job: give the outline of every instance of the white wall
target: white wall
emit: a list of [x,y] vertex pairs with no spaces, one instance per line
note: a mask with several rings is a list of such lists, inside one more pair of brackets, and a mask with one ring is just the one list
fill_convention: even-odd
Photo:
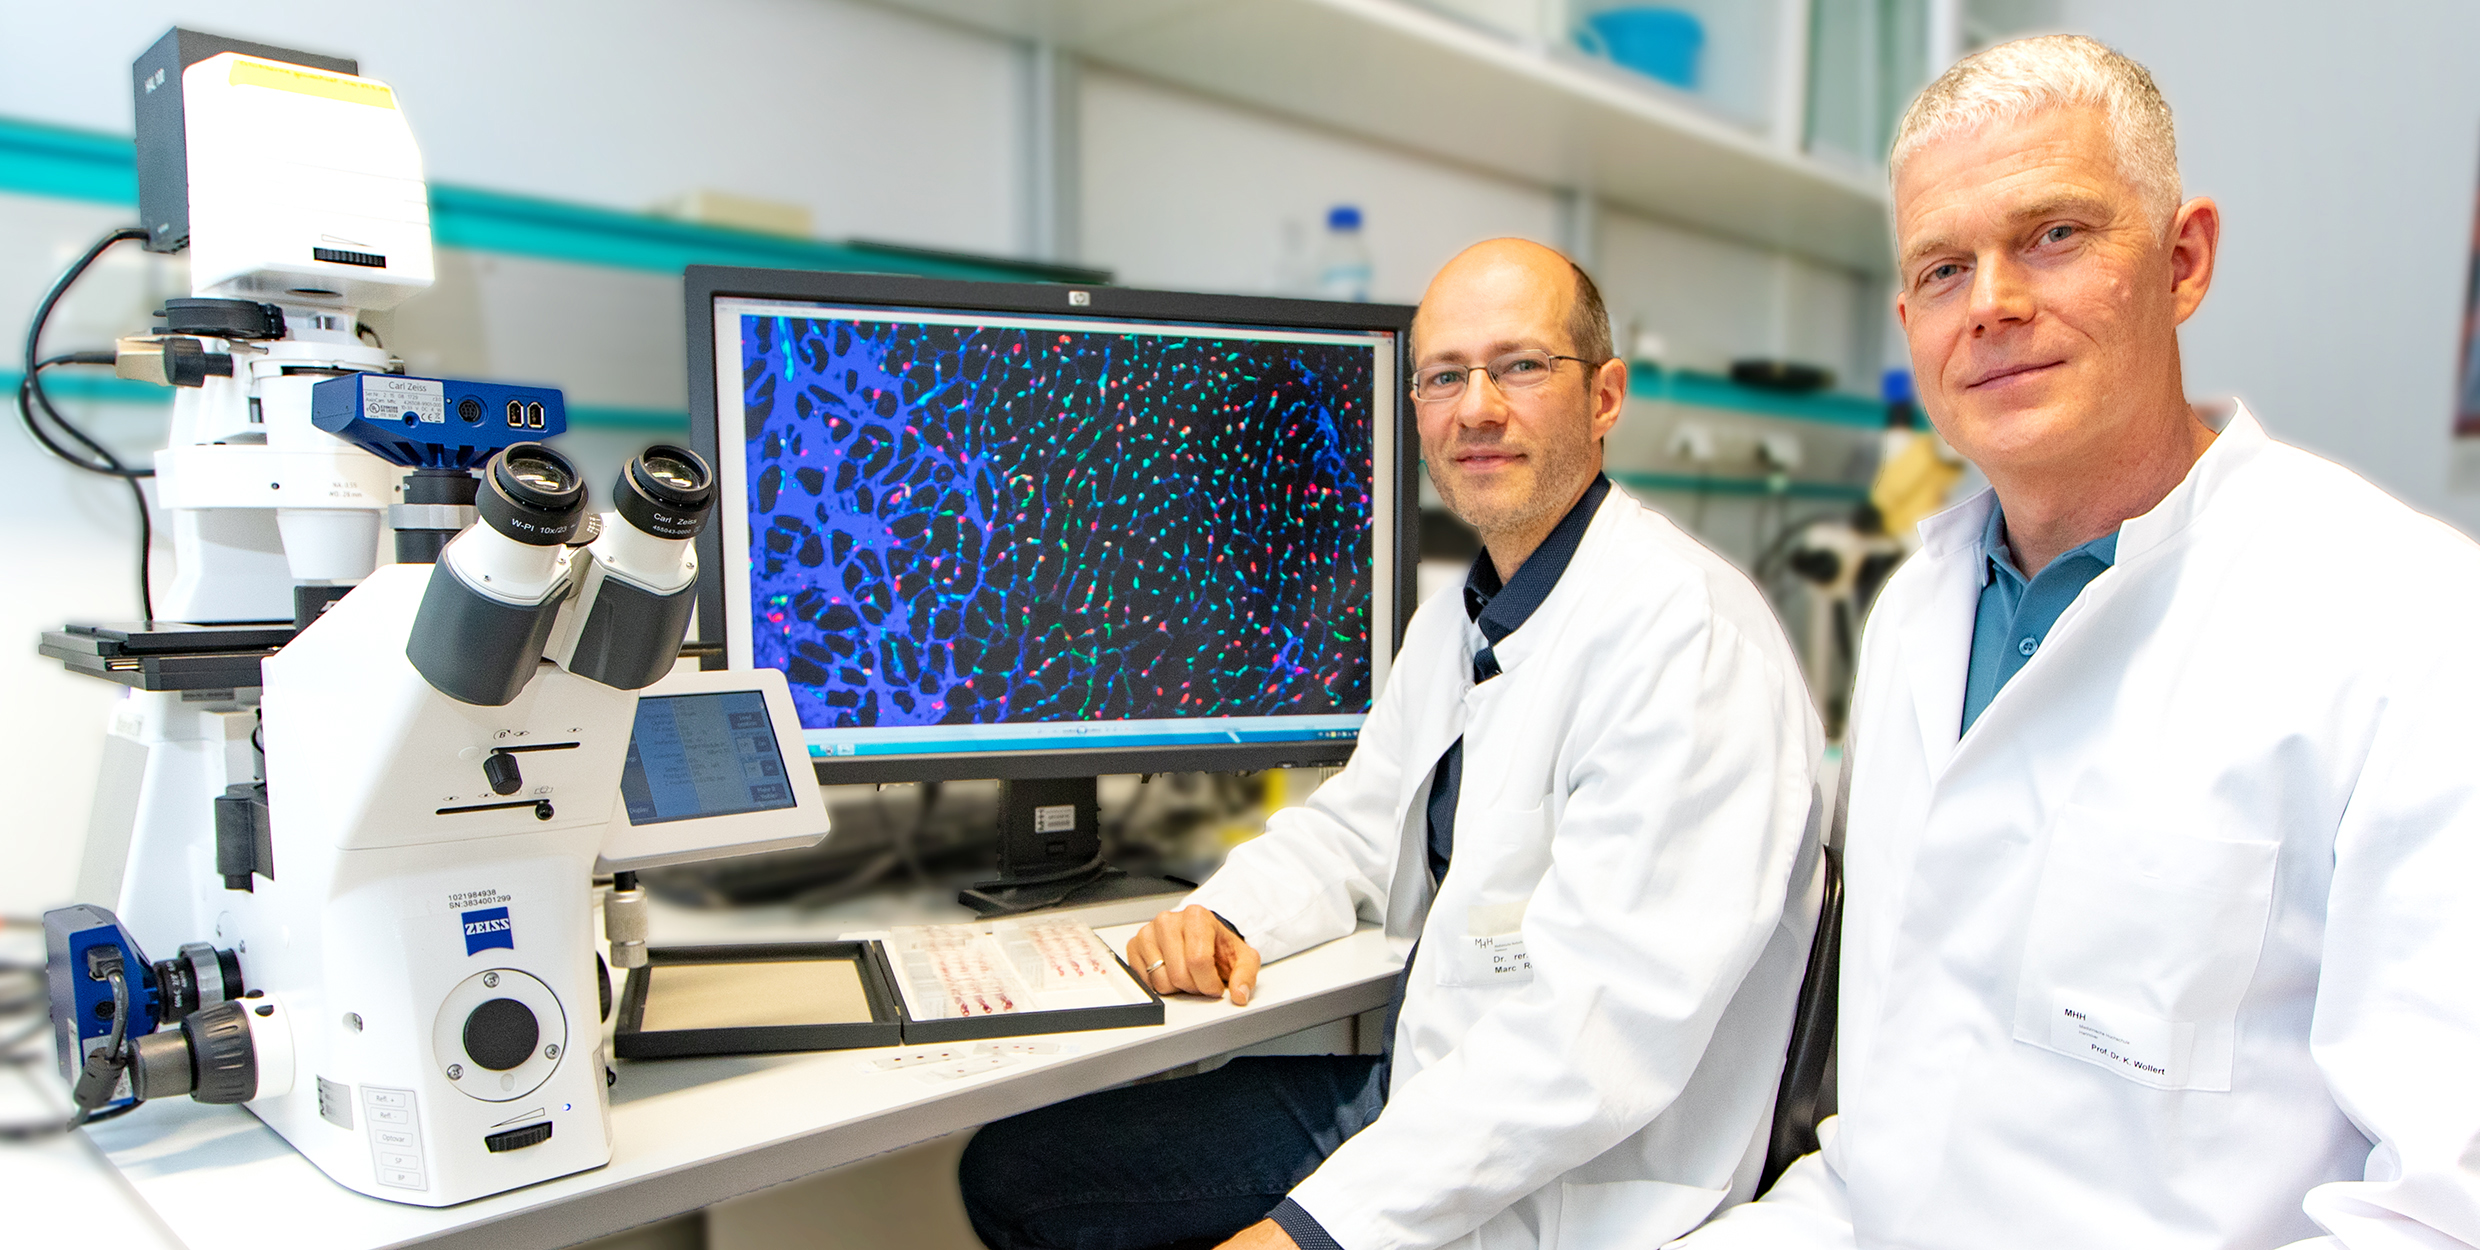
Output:
[[1883,302],[1880,285],[1834,267],[1769,253],[1643,217],[1611,212],[1600,219],[1595,270],[1617,333],[1624,339],[1631,325],[1660,334],[1683,360],[1763,356],[1795,359],[1832,367],[1847,390],[1873,395],[1882,346],[1877,305]]
[[1127,284],[1224,291],[1278,291],[1287,287],[1286,253],[1313,248],[1330,205],[1349,202],[1363,208],[1373,265],[1373,298],[1395,302],[1416,302],[1432,273],[1462,248],[1483,239],[1510,235],[1554,242],[1558,204],[1548,190],[1456,168],[1219,104],[1123,76],[1090,71],[1082,77],[1083,257],[1113,270]]
[[2182,334],[2190,393],[2241,395],[2275,434],[2340,460],[2420,508],[2480,534],[2480,495],[2449,488],[2450,430],[2480,152],[2480,76],[2472,67],[2480,41],[2480,8],[2462,0],[2386,0],[2343,6],[2300,0],[2064,0],[2058,26],[2107,41],[2150,68],[2173,108],[2187,193],[2214,196],[2225,213],[2223,248],[2213,292]]

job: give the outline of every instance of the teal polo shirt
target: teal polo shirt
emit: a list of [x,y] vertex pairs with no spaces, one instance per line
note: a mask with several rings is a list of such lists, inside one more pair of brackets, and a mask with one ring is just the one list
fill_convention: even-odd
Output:
[[2018,567],[2006,541],[2002,510],[1993,504],[1984,535],[1982,585],[1975,620],[1962,715],[1962,731],[1966,732],[2008,681],[2036,654],[2056,620],[2094,578],[2114,564],[2118,532],[2112,532],[2065,552],[2028,580]]

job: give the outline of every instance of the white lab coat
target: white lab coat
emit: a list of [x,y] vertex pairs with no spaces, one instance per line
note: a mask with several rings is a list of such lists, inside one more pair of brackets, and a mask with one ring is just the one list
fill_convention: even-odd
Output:
[[[1814,921],[1813,775],[1821,737],[1791,651],[1764,600],[1742,575],[1616,489],[1604,500],[1552,595],[1494,651],[1503,675],[1475,687],[1470,658],[1484,642],[1452,590],[1421,606],[1349,766],[1302,807],[1277,813],[1191,900],[1223,914],[1271,961],[1380,921],[1402,949],[1421,938],[1395,1040],[1392,1098],[1382,1116],[1328,1159],[1293,1195],[1343,1246],[1608,1246],[1618,1237],[1682,1232],[1752,1184]],[[1427,786],[1439,758],[1460,733],[1466,741],[1451,871],[1434,903],[1425,854]]]
[[2272,440],[2234,406],[2219,437],[2170,496],[2121,528],[2114,566],[2094,579],[1960,742],[1957,733],[1992,496],[1985,493],[1924,523],[1925,548],[1891,579],[1868,627],[1856,700],[1838,1082],[1842,1115],[1764,1201],[1735,1209],[1684,1244],[1697,1250],[1737,1247],[2435,1247],[2480,1244],[2480,745],[2480,548],[2338,467]]

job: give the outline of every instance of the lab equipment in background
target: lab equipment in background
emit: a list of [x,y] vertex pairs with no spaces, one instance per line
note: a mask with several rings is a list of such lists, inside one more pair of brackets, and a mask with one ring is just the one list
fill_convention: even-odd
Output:
[[1882,529],[1909,550],[1917,548],[1919,522],[1951,505],[1956,486],[1965,476],[1965,461],[1922,419],[1916,404],[1912,375],[1905,370],[1888,370],[1881,384],[1887,407],[1887,428],[1883,437],[1880,468],[1870,488],[1870,500],[1881,519]]
[[1805,585],[1806,625],[1800,636],[1801,660],[1829,740],[1839,738],[1847,719],[1860,629],[1877,590],[1905,554],[1903,547],[1883,531],[1872,508],[1863,505],[1852,518],[1821,518],[1800,526],[1786,543],[1781,566]]
[[1325,231],[1318,250],[1319,293],[1325,299],[1366,303],[1371,297],[1374,269],[1363,233],[1363,217],[1359,208],[1351,205],[1336,205],[1327,212]]
[[1832,386],[1835,379],[1834,372],[1823,367],[1794,361],[1758,358],[1732,360],[1729,370],[1729,379],[1739,384],[1760,389],[1795,394],[1804,394],[1824,390]]
[[[948,896],[989,876],[998,843],[1002,782],[983,780],[827,787],[825,791],[834,838],[812,848],[666,867],[642,874],[645,891],[669,905],[692,908],[779,906],[810,914],[836,908],[874,890],[921,891],[925,898]],[[1299,800],[1322,779],[1315,775],[1295,777],[1279,769],[1254,773],[1190,772],[1109,776],[1099,779],[1101,850],[1106,862],[1138,876],[1199,881],[1217,866],[1230,845],[1261,829],[1268,812]]]
[[1005,878],[964,898],[1011,909],[1175,887],[1107,876],[1093,836],[1097,774],[1312,766],[1346,759],[1411,608],[1413,459],[1406,388],[1410,308],[1225,296],[692,267],[692,441],[720,467],[723,520],[702,544],[699,628],[731,669],[780,668],[789,677],[819,780],[835,784],[998,778],[1001,827],[1014,835]]
[[1700,85],[1700,61],[1706,39],[1703,25],[1695,15],[1678,9],[1659,6],[1628,5],[1606,8],[1588,15],[1576,26],[1575,42],[1583,50],[1632,71],[1684,90],[1696,90]]

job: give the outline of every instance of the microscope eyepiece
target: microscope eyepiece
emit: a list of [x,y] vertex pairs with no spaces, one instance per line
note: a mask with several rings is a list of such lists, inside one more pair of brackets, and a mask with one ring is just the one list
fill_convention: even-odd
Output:
[[632,526],[654,537],[673,540],[694,538],[710,515],[716,497],[713,475],[703,460],[693,450],[657,443],[630,460],[614,490],[615,510]]
[[533,546],[561,546],[575,533],[587,502],[580,475],[563,455],[537,442],[513,443],[493,458],[485,476],[486,488],[478,492],[476,504],[480,519],[493,531],[517,542]]

